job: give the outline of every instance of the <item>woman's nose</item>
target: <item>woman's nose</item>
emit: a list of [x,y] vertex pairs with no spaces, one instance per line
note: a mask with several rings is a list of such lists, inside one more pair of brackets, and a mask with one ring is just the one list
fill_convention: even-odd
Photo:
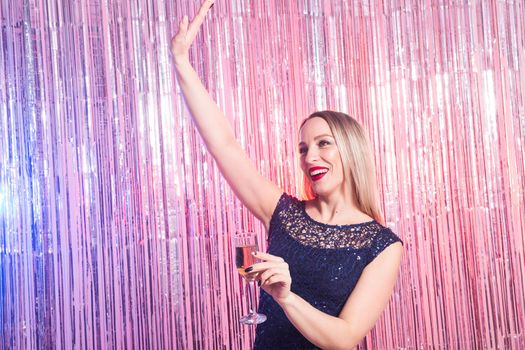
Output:
[[305,157],[305,161],[308,163],[314,162],[315,161],[319,159],[319,153],[316,149],[312,147],[307,150]]

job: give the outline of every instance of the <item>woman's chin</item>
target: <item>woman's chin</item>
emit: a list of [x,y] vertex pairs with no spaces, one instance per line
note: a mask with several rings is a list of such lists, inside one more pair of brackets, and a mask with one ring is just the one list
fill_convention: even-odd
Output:
[[345,191],[341,188],[336,186],[327,186],[323,184],[312,184],[312,190],[316,197],[320,197],[319,196],[323,197],[331,195],[335,192],[339,191],[343,192]]
[[323,196],[325,196],[331,193],[333,190],[328,189],[323,187],[324,186],[313,186],[312,188],[314,193],[316,197]]

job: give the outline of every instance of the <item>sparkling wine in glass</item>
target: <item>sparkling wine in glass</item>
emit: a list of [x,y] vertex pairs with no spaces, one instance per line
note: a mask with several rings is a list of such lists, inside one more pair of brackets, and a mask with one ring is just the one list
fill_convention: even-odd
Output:
[[234,238],[236,268],[247,284],[247,290],[249,305],[249,314],[240,319],[240,323],[251,325],[262,323],[266,320],[266,315],[260,314],[255,311],[255,304],[256,290],[255,281],[253,278],[249,278],[245,272],[245,269],[255,263],[253,252],[257,251],[257,238],[255,233],[251,232],[243,232],[235,234]]

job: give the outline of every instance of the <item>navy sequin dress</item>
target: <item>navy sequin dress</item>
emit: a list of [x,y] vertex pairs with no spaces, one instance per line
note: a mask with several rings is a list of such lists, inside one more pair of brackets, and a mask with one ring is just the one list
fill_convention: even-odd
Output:
[[[270,223],[268,253],[281,257],[288,263],[292,280],[291,290],[318,309],[330,315],[337,316],[354,288],[364,268],[390,244],[401,241],[391,230],[374,221],[352,225],[330,225],[317,222],[307,215],[304,202],[283,193],[278,202]],[[318,349],[311,343],[292,325],[281,308],[272,297],[261,289],[259,311],[268,317],[266,322],[257,326],[254,348],[259,350],[280,349]]]

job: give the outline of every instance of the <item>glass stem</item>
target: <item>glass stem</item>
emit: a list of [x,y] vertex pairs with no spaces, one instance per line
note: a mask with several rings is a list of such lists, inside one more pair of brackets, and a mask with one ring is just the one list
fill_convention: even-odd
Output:
[[252,283],[254,282],[248,281],[247,281],[249,305],[249,313],[250,315],[254,315],[256,313],[255,308],[255,300],[256,292],[255,288],[252,287]]

